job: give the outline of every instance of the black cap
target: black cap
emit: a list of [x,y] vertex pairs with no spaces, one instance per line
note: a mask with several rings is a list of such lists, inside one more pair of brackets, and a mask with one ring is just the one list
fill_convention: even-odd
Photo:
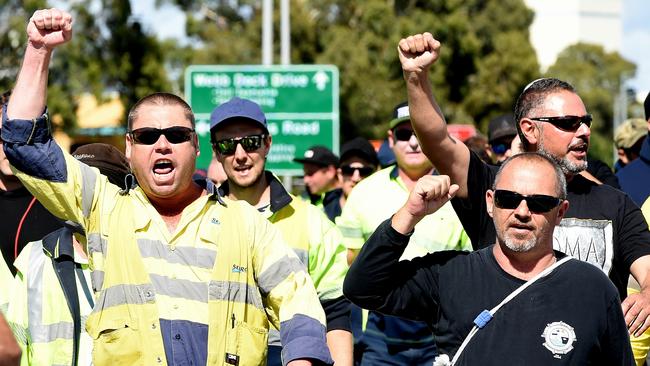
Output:
[[334,166],[338,167],[339,163],[339,159],[331,150],[324,146],[317,145],[311,147],[305,151],[302,158],[295,158],[294,161],[302,164],[309,163],[324,166],[334,165]]
[[488,128],[488,140],[490,144],[499,139],[505,137],[516,136],[517,130],[514,122],[514,118],[513,114],[504,114],[496,117],[490,120]]
[[351,157],[358,157],[364,160],[373,165],[378,166],[379,164],[377,153],[370,142],[366,139],[361,137],[357,137],[349,141],[344,144],[341,149],[341,154],[340,161],[343,161]]
[[408,102],[403,102],[394,107],[392,119],[389,123],[389,129],[393,129],[395,127],[399,124],[406,121],[410,121],[410,116]]
[[101,143],[92,143],[78,147],[72,154],[73,157],[89,166],[98,168],[101,174],[107,176],[110,182],[117,185],[121,188],[125,188],[125,178],[129,171],[129,165],[125,155],[112,145]]

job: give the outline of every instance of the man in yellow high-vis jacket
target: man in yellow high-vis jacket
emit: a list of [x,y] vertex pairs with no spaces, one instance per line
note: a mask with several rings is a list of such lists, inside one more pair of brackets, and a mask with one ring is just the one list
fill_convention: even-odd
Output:
[[246,203],[220,197],[213,184],[191,180],[199,148],[191,109],[180,97],[159,92],[143,98],[129,111],[126,153],[137,182],[122,190],[111,184],[93,168],[89,168],[61,150],[52,139],[45,107],[48,66],[53,49],[72,37],[71,15],[56,9],[35,11],[27,27],[28,41],[23,63],[12,97],[3,111],[2,135],[6,154],[19,179],[55,215],[81,224],[86,233],[91,269],[91,282],[96,295],[95,307],[87,319],[86,329],[93,340],[93,361],[95,365],[133,364],[264,365],[269,322],[278,327],[285,342],[284,365],[332,364],[325,338],[325,316],[306,269],[275,228]]

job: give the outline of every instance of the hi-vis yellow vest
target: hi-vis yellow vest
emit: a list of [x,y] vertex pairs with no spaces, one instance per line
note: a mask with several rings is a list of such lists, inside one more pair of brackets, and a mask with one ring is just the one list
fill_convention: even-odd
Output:
[[[95,308],[87,320],[87,330],[94,340],[93,361],[95,365],[167,365],[161,332],[154,288],[146,271],[137,246],[132,223],[135,214],[129,196],[119,196],[110,217],[108,238],[102,254],[104,277]],[[264,365],[266,361],[266,348],[270,314],[265,313],[261,295],[253,276],[253,249],[243,220],[224,220],[220,226],[217,253],[212,278],[209,284],[208,365]],[[228,201],[226,211],[230,217],[245,217],[240,203]],[[232,262],[246,264],[247,271],[232,271]]]

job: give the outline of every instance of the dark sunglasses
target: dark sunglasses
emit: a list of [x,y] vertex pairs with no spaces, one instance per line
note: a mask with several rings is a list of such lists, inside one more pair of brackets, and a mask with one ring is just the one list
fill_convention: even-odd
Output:
[[572,115],[553,117],[542,117],[530,118],[531,120],[549,123],[562,130],[570,132],[576,132],[580,126],[583,122],[587,127],[591,127],[592,119],[592,114],[587,114],[583,116],[572,116]]
[[213,145],[216,151],[223,155],[231,155],[235,153],[238,144],[240,144],[245,151],[250,152],[254,151],[260,148],[264,139],[267,136],[264,134],[260,134],[258,135],[251,135],[243,137],[237,138],[232,138],[220,140],[213,143]]
[[136,129],[129,132],[134,142],[139,144],[150,145],[155,144],[163,134],[169,142],[173,144],[177,144],[189,141],[194,133],[194,129],[186,127],[175,126],[163,129],[151,128],[148,127]]
[[415,135],[414,131],[409,129],[398,129],[393,131],[393,135],[396,141],[409,141],[411,137],[411,136]]
[[496,207],[504,209],[516,209],[520,204],[522,200],[526,201],[529,210],[534,213],[546,213],[559,205],[563,201],[559,198],[551,196],[538,194],[526,196],[518,193],[507,190],[494,190],[494,202]]
[[353,167],[349,165],[340,166],[342,175],[347,176],[352,176],[356,170],[357,171],[358,171],[360,176],[364,178],[367,177],[372,174],[375,170],[376,169],[370,166],[354,167]]

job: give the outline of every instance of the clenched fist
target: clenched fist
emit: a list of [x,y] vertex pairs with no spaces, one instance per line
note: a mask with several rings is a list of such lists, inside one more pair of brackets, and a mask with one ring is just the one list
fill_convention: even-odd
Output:
[[53,9],[37,10],[31,17],[27,26],[28,42],[36,48],[44,48],[50,50],[70,40],[72,36],[72,16],[68,13],[57,9]]
[[399,58],[404,72],[414,72],[418,73],[424,71],[438,59],[441,45],[439,41],[434,38],[431,33],[425,32],[426,33],[409,36],[400,40],[398,47]]

